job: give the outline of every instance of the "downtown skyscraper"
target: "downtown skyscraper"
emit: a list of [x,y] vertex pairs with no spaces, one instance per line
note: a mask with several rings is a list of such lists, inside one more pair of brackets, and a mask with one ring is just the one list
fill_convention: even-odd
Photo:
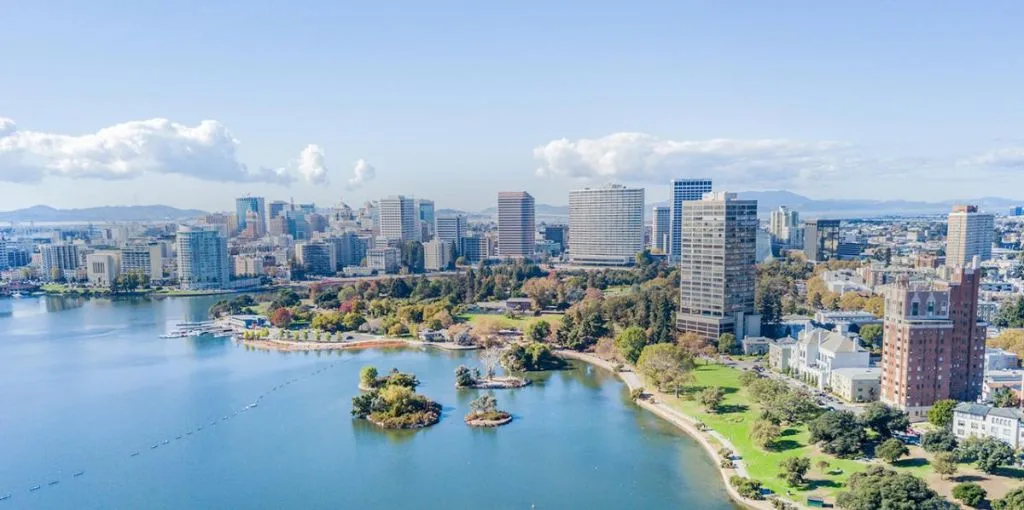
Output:
[[422,230],[417,207],[414,199],[399,195],[395,195],[380,199],[378,206],[379,235],[389,241],[395,241],[399,242],[413,240],[417,241],[421,240]]
[[609,185],[603,187],[572,190],[569,197],[569,258],[571,263],[589,265],[630,265],[634,263],[636,254],[644,249],[644,188],[630,188],[620,185]]
[[534,254],[535,242],[535,204],[534,199],[528,192],[499,192],[498,197],[498,256],[505,258],[520,258],[529,257]]
[[674,179],[672,183],[671,216],[670,225],[670,242],[668,250],[672,261],[679,261],[681,250],[681,240],[683,235],[682,224],[683,204],[688,201],[701,200],[704,194],[712,191],[712,179]]
[[680,252],[680,305],[677,317],[677,329],[683,332],[692,332],[713,341],[724,333],[732,333],[737,339],[760,335],[760,318],[755,309],[756,270],[755,263],[758,224],[756,200],[738,200],[735,193],[710,193],[700,200],[685,201],[682,216],[682,240]]

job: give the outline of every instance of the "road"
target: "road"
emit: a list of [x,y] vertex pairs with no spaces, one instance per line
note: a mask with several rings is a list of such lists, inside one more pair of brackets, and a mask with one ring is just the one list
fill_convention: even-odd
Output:
[[864,407],[847,404],[837,397],[804,382],[767,369],[763,363],[751,360],[745,360],[729,359],[731,360],[725,361],[726,365],[743,370],[754,370],[755,366],[763,368],[761,374],[772,379],[783,381],[791,387],[797,389],[805,389],[817,397],[820,405],[833,408],[837,410],[849,411],[857,415],[862,413]]

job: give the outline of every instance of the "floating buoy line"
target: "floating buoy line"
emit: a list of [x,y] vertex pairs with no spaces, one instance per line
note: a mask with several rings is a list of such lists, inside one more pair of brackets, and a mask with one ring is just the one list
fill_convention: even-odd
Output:
[[[220,419],[213,418],[207,426],[211,427],[257,408],[262,400],[273,392],[300,381],[317,375],[335,366],[339,362],[332,362],[325,367],[319,368],[304,376],[294,377],[276,385],[259,395],[247,405],[227,415],[223,415]],[[192,429],[188,429],[182,434],[175,435],[172,441],[181,441],[204,430],[204,425],[199,425]],[[163,446],[171,444],[172,439],[164,439],[152,443],[148,449],[150,451],[156,450]],[[13,499],[13,493],[7,492],[0,492],[0,503]],[[44,488],[43,484],[35,484],[28,488],[27,493],[33,493],[38,492]],[[139,457],[145,450],[134,450],[126,454],[129,459]],[[45,488],[53,487],[60,484],[61,479],[53,479],[46,482]],[[77,470],[72,475],[72,480],[85,476],[86,470]]]

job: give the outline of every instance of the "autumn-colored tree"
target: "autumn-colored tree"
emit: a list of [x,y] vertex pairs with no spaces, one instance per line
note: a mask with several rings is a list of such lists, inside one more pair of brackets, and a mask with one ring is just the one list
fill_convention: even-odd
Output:
[[293,315],[290,309],[282,307],[273,311],[270,317],[271,324],[280,328],[287,328],[292,321]]

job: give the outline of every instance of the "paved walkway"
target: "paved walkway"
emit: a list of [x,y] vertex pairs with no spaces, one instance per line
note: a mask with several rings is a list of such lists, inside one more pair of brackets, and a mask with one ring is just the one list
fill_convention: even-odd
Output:
[[[701,444],[715,463],[719,461],[718,448],[706,436],[714,438],[718,443],[734,452],[739,452],[729,440],[716,431],[701,432],[697,426],[698,421],[680,412],[660,400],[663,396],[659,394],[654,403],[648,400],[636,401],[639,405],[681,429]],[[631,390],[644,387],[641,377],[634,372],[616,371],[612,364],[592,354],[566,350],[560,350],[555,353],[565,358],[579,360],[615,373]],[[745,477],[749,477],[746,465],[741,458],[733,458],[734,470],[718,467],[727,491],[734,500],[749,508],[759,510],[770,510],[774,508],[770,502],[750,500],[742,497],[729,483],[729,477],[733,474]],[[800,508],[804,507],[795,502],[786,500]]]

